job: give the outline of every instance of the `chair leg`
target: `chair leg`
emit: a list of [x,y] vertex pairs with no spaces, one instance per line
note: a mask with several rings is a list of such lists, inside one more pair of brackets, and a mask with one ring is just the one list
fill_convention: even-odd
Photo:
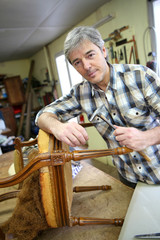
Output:
[[5,240],[5,235],[0,227],[0,240]]
[[109,225],[122,226],[124,221],[125,220],[121,218],[117,219],[106,219],[96,218],[82,217],[76,218],[78,217],[72,217],[71,216],[70,221],[71,226],[80,225],[78,226],[91,225]]
[[16,198],[18,194],[20,191],[21,190],[14,190],[16,191],[5,193],[6,194],[1,194],[0,197],[0,202],[4,201],[9,199]]
[[97,190],[105,190],[103,191],[108,190],[112,189],[111,188],[111,186],[107,185],[104,185],[100,186],[77,186],[73,188],[73,192],[77,192],[75,193],[80,192],[94,191]]

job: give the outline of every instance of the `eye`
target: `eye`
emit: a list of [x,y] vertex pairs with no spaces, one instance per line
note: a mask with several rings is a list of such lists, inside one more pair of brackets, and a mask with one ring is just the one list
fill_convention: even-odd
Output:
[[76,61],[72,64],[76,67],[78,67],[80,65],[80,61]]
[[88,54],[88,58],[92,59],[93,57],[94,59],[95,54],[96,53],[92,52]]

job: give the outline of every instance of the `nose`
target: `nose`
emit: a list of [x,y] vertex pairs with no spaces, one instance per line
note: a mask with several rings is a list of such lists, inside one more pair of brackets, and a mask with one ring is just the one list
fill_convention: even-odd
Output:
[[85,70],[89,70],[91,66],[90,62],[88,60],[84,59],[81,61],[83,62],[83,66]]

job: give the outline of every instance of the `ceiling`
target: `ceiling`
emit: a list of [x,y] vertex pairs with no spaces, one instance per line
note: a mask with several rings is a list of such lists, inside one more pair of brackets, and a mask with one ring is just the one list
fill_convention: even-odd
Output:
[[0,62],[22,59],[31,57],[45,45],[49,43],[64,33],[85,18],[95,11],[109,0],[0,0]]

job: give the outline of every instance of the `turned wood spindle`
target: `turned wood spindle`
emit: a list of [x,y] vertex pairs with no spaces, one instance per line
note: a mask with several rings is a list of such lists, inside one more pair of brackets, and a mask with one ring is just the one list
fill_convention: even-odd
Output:
[[83,186],[76,186],[73,188],[73,192],[77,192],[75,193],[82,192],[86,192],[90,191],[101,190],[105,191],[106,190],[110,190],[111,188],[111,186],[107,185],[103,185],[101,186],[85,186],[87,187]]
[[82,217],[76,218],[78,217],[71,217],[70,220],[71,220],[70,222],[71,226],[80,225],[78,226],[89,225],[109,225],[122,226],[124,221],[124,219],[117,219],[119,218],[113,219],[108,219],[96,218]]

